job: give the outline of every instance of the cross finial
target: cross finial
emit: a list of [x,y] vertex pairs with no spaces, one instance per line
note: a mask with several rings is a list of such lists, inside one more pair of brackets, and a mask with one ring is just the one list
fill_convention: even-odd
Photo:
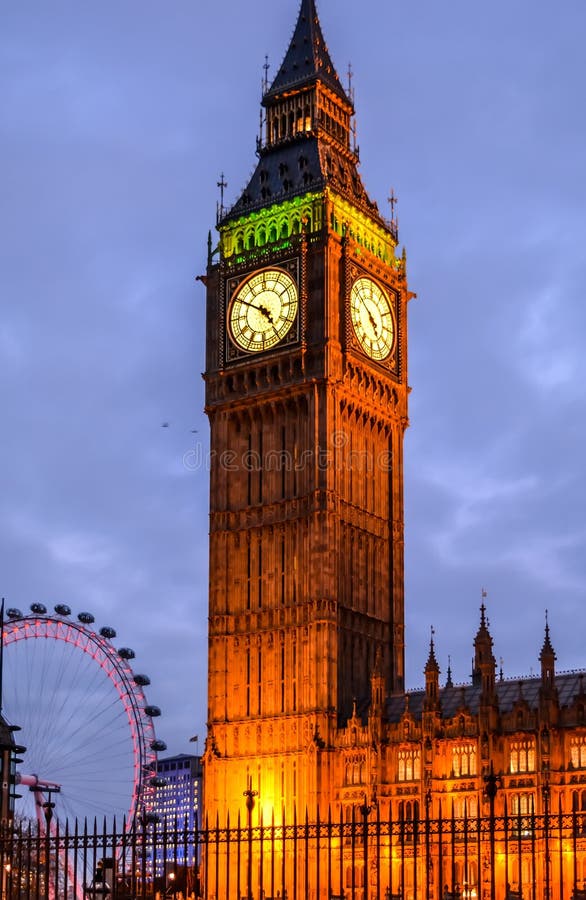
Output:
[[391,207],[392,218],[394,221],[395,215],[395,208],[398,201],[393,188],[391,188],[390,197],[389,195],[388,201]]
[[222,171],[219,182],[217,182],[217,186],[220,190],[220,201],[218,207],[218,221],[223,217],[224,211],[224,196],[225,190],[228,186],[227,182],[226,182],[224,173]]
[[348,67],[347,76],[348,74],[348,94],[351,101],[354,102],[353,77],[354,73],[351,62],[349,62]]
[[485,600],[487,599],[488,595],[487,591],[483,587],[481,590],[481,601],[482,599],[481,608],[481,626],[488,626],[488,622],[486,616],[486,607]]
[[268,53],[265,57],[265,62],[263,66],[264,73],[263,84],[263,93],[267,93],[269,84],[268,79],[269,70],[270,70],[269,58]]

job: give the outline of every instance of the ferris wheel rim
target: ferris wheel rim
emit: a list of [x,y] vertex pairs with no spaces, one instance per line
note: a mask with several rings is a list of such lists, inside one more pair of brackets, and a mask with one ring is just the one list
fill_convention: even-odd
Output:
[[[156,775],[157,751],[153,748],[164,743],[157,740],[151,714],[147,710],[159,712],[156,707],[149,706],[143,687],[148,681],[145,676],[135,675],[128,660],[135,655],[126,648],[116,649],[109,639],[88,627],[94,620],[90,614],[80,614],[78,622],[50,612],[39,613],[35,611],[30,614],[11,615],[3,624],[2,643],[5,648],[16,642],[36,639],[58,640],[77,648],[90,657],[98,664],[114,687],[125,712],[132,742],[133,766],[133,778],[132,793],[128,812],[125,816],[127,827],[131,827],[138,813],[146,807],[152,788],[148,781]],[[104,628],[104,632],[115,634],[114,629]]]

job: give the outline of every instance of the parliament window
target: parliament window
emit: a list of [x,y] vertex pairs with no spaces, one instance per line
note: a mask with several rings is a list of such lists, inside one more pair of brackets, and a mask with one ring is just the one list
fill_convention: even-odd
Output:
[[477,749],[475,744],[469,743],[467,744],[457,745],[452,747],[452,769],[454,777],[471,776],[477,774]]
[[408,800],[399,802],[399,808],[400,840],[410,844],[413,840],[416,830],[419,831],[420,825],[420,816],[419,801],[415,800]]
[[528,838],[532,835],[534,824],[535,801],[532,793],[511,794],[510,803],[511,827],[512,836],[517,838],[522,837]]
[[454,798],[454,817],[461,819],[467,818],[469,819],[478,817],[478,803],[476,795],[467,795]]
[[411,749],[407,750],[400,750],[398,754],[398,781],[402,782],[409,781],[418,781],[421,776],[421,757],[419,749]]
[[510,745],[510,773],[512,774],[535,771],[535,739],[528,739],[530,740],[512,741]]
[[529,793],[523,793],[519,794],[513,794],[511,797],[511,815],[531,815],[534,811],[534,801],[533,794]]
[[570,742],[570,761],[573,768],[586,768],[586,737],[582,736],[577,737],[573,737]]
[[345,782],[347,785],[356,784],[365,784],[365,758],[359,756],[358,758],[348,761],[345,768]]

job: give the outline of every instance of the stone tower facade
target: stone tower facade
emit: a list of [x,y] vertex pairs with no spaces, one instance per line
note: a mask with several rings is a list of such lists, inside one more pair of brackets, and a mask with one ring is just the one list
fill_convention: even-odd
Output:
[[206,808],[212,816],[241,808],[244,790],[257,791],[261,808],[289,813],[298,805],[312,813],[329,802],[336,781],[336,732],[351,717],[354,698],[367,696],[376,660],[384,696],[404,689],[403,506],[403,438],[407,423],[407,289],[405,257],[397,254],[397,228],[382,216],[362,185],[353,137],[353,102],[338,78],[322,34],[314,0],[303,0],[292,41],[277,75],[263,95],[263,132],[258,142],[258,164],[248,186],[232,208],[219,214],[219,248],[211,252],[207,276],[206,406],[211,429],[209,652],[209,699],[205,778]]
[[520,900],[527,896],[564,899],[586,900],[586,690],[583,672],[558,673],[548,622],[540,655],[540,677],[508,680],[497,669],[483,593],[470,682],[454,686],[449,668],[443,686],[433,636],[424,670],[425,689],[406,692],[404,682],[403,510],[403,437],[408,421],[406,266],[394,222],[385,220],[362,186],[353,136],[353,100],[341,85],[325,43],[313,0],[302,0],[295,33],[275,80],[265,88],[258,165],[248,185],[231,210],[219,209],[219,247],[210,244],[207,284],[206,404],[211,428],[209,683],[208,733],[204,761],[204,801],[209,827],[204,868],[208,897],[238,897],[280,896],[266,886],[280,884],[281,897],[426,900]]

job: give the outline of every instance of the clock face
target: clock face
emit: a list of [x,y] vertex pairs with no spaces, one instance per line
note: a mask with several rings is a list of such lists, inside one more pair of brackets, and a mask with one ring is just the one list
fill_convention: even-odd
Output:
[[395,336],[395,326],[389,298],[383,289],[371,279],[366,277],[361,277],[355,281],[352,288],[350,305],[353,328],[359,343],[366,354],[375,361],[383,361],[389,356],[392,350]]
[[236,291],[229,310],[229,329],[231,338],[237,346],[248,352],[254,353],[267,350],[277,345],[289,332],[296,318],[298,309],[298,291],[295,283],[289,274],[279,269],[270,269],[259,272],[249,279]]

